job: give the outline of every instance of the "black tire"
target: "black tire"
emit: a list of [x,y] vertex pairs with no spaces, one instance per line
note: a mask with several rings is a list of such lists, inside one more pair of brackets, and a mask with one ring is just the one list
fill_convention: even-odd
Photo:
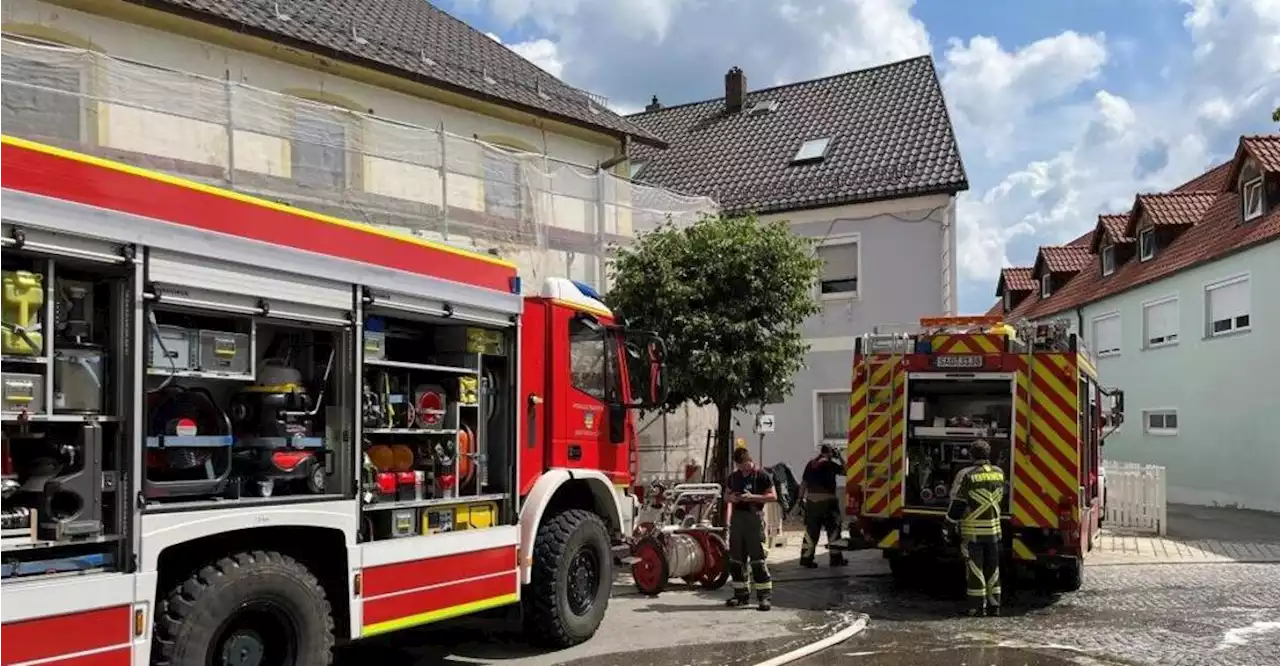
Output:
[[259,646],[262,650],[262,666],[323,666],[331,664],[334,641],[334,622],[329,601],[315,576],[304,566],[288,556],[268,550],[236,553],[206,565],[170,590],[158,603],[153,642],[153,662],[159,666],[202,666],[227,663],[224,655],[233,650],[253,652]]
[[1082,587],[1084,579],[1084,564],[1082,558],[1074,558],[1064,562],[1062,566],[1056,571],[1056,587],[1058,591],[1065,592],[1073,592],[1077,591]]
[[[526,591],[525,619],[530,642],[561,650],[584,642],[595,634],[606,613],[613,582],[613,558],[606,526],[598,516],[586,510],[571,509],[545,519],[537,533],[534,546],[531,582]],[[578,566],[595,567],[594,581],[585,585],[589,600],[576,593],[571,600],[571,577],[592,576],[591,572],[580,570]]]

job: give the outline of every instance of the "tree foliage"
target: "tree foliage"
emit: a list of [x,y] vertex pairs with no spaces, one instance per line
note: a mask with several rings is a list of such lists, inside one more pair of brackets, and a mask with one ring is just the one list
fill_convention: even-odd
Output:
[[1280,107],[1278,107],[1273,111],[1272,120],[1275,122],[1280,123]]
[[[813,256],[812,240],[792,234],[786,222],[761,223],[754,217],[705,216],[685,229],[669,224],[641,236],[632,246],[618,249],[612,272],[613,284],[606,300],[632,326],[657,331],[667,343],[667,383],[671,390],[666,409],[673,409],[686,401],[717,406],[720,442],[727,441],[732,412],[750,405],[776,402],[793,392],[793,376],[801,369],[807,348],[802,331],[803,320],[819,311],[813,290],[822,262]],[[722,465],[712,464],[712,473],[719,473]]]

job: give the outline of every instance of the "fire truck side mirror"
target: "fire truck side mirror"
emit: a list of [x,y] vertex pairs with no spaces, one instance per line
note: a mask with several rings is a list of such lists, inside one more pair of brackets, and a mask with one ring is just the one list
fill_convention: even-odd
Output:
[[627,406],[642,409],[651,409],[661,406],[666,402],[669,392],[666,381],[665,344],[661,337],[652,332],[628,330],[623,333],[624,339],[624,354],[630,400]]

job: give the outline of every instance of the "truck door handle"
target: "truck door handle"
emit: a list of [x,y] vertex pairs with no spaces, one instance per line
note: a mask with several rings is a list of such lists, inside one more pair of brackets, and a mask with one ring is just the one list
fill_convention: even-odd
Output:
[[528,398],[527,425],[527,448],[536,448],[538,440],[537,425],[537,407],[543,403],[543,399],[539,396],[535,394],[530,394]]

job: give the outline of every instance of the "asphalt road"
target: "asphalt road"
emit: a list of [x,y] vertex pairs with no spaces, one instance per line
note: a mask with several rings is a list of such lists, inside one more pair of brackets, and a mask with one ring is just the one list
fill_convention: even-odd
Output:
[[1280,564],[1200,564],[1099,566],[1088,568],[1085,587],[1072,595],[1046,596],[1025,592],[1006,602],[1004,617],[972,619],[956,616],[962,597],[934,582],[906,590],[894,586],[883,563],[870,554],[838,574],[825,568],[811,572],[779,567],[775,611],[725,610],[721,604],[724,592],[672,591],[654,599],[642,598],[620,584],[604,626],[592,642],[561,653],[540,653],[524,646],[519,636],[501,623],[467,623],[396,635],[394,640],[356,645],[344,651],[340,665],[418,666],[467,664],[605,666],[748,666],[831,634],[863,612],[869,616],[868,630],[847,642],[802,661],[801,666],[855,665],[862,666],[1280,666]]

